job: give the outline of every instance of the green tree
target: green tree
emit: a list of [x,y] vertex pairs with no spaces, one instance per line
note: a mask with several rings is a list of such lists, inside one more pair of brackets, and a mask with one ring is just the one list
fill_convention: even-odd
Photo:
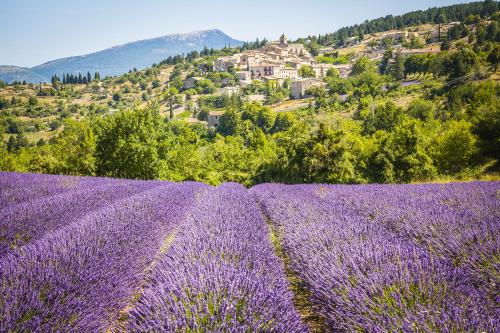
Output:
[[174,117],[174,113],[173,109],[174,105],[178,104],[179,100],[179,92],[176,88],[172,87],[173,88],[170,88],[165,92],[163,96],[163,100],[168,104],[169,108],[169,118],[172,120]]
[[319,43],[318,45],[317,41],[313,40],[309,45],[309,50],[312,56],[317,56],[319,54],[320,48]]
[[196,82],[196,90],[201,94],[211,94],[215,92],[216,90],[216,88],[212,81],[205,79],[204,79]]
[[463,78],[470,74],[470,73],[478,61],[476,54],[472,50],[468,48],[463,48],[458,51],[451,54],[444,62],[444,72],[448,74],[448,78],[451,80]]
[[312,67],[308,65],[302,65],[299,69],[298,74],[300,77],[305,78],[312,78],[316,77],[316,74]]
[[201,179],[203,171],[201,164],[200,146],[202,141],[200,135],[190,125],[174,122],[169,122],[165,133],[160,137],[158,152],[161,163],[159,178],[172,181],[184,181],[188,180],[197,181]]
[[500,42],[500,25],[498,22],[494,21],[493,21],[487,26],[486,31],[486,39],[489,41],[496,42]]
[[431,68],[431,63],[435,57],[431,55],[411,55],[413,56],[406,57],[404,63],[405,71],[405,75],[415,73],[425,73],[430,72]]
[[28,99],[28,105],[31,106],[36,106],[38,104],[38,100],[37,97],[33,96],[30,96]]
[[420,120],[427,122],[432,121],[435,117],[436,110],[434,102],[429,101],[420,99],[416,99],[411,102],[408,108],[408,114],[413,117]]
[[271,132],[272,133],[282,132],[287,130],[293,126],[296,122],[296,119],[293,113],[285,112],[281,112],[283,113],[278,113],[275,119]]
[[357,115],[357,119],[363,120],[363,132],[367,134],[371,134],[379,130],[382,130],[390,132],[394,130],[404,119],[402,109],[397,108],[395,104],[391,102],[386,103],[376,107],[373,105],[363,110]]
[[112,116],[104,118],[96,127],[98,138],[96,147],[97,169],[97,175],[122,178],[141,179],[155,179],[159,177],[161,164],[158,154],[158,138],[161,132],[163,122],[159,114],[157,107],[151,106],[145,110],[130,110],[118,112]]
[[245,184],[248,183],[253,172],[252,166],[253,154],[251,150],[245,148],[244,142],[242,138],[233,136],[223,137],[217,135],[215,142],[207,147],[207,150],[202,159],[202,168],[204,171],[203,180],[212,185],[217,185],[223,182],[237,182]]
[[377,131],[372,137],[372,142],[373,146],[371,154],[368,159],[366,173],[370,182],[381,183],[392,183],[396,182],[396,173],[394,163],[396,157],[392,147],[392,134],[385,131]]
[[340,77],[340,73],[338,69],[336,68],[332,68],[328,69],[328,70],[326,74],[326,76],[332,78],[336,78]]
[[254,182],[273,182],[296,183],[322,182],[333,183],[359,183],[366,182],[363,173],[367,156],[365,149],[365,141],[361,135],[359,126],[351,121],[343,121],[333,129],[324,124],[320,124],[319,129],[313,132],[305,126],[295,126],[286,131],[275,134],[280,143],[276,156],[271,160],[261,165],[254,178]]
[[28,169],[29,172],[40,173],[53,174],[57,174],[61,172],[59,168],[60,164],[60,161],[57,157],[52,145],[46,145],[38,148],[33,154],[30,159]]
[[379,67],[379,70],[381,74],[385,74],[386,71],[389,65],[390,60],[394,57],[393,56],[394,51],[392,47],[388,47],[384,54]]
[[472,124],[466,121],[463,120],[459,121],[452,121],[447,124],[447,127],[443,134],[436,138],[436,154],[435,158],[439,171],[446,174],[451,174],[459,172],[465,169],[472,164],[472,159],[477,152],[476,144],[477,140],[475,136],[472,132]]
[[351,75],[355,76],[362,74],[366,72],[373,72],[376,70],[375,66],[368,57],[364,56],[360,58],[353,64]]
[[304,168],[307,172],[306,177],[309,182],[320,182],[350,184],[351,183],[361,183],[366,182],[362,174],[364,162],[364,154],[361,148],[364,146],[363,139],[358,130],[351,128],[341,128],[337,130],[330,130],[325,124],[320,124],[319,130],[310,142],[311,149],[304,161]]
[[63,174],[80,175],[95,175],[96,167],[96,162],[95,153],[97,140],[89,122],[85,120],[79,121],[68,119],[64,123],[64,129],[57,137],[54,145],[55,155],[59,161],[58,172]]
[[405,75],[405,71],[404,60],[401,54],[397,53],[394,59],[394,61],[389,67],[389,73],[394,79],[399,81],[404,79]]
[[0,110],[7,108],[8,104],[9,104],[7,100],[3,97],[1,97],[0,100]]
[[49,127],[51,131],[55,131],[56,130],[61,126],[61,121],[58,119],[54,119],[49,122]]
[[285,100],[286,97],[283,91],[280,91],[282,90],[271,93],[270,95],[266,96],[265,103],[267,105],[273,105],[278,104]]
[[240,116],[239,115],[235,110],[232,109],[228,109],[220,118],[219,125],[217,128],[217,132],[225,136],[235,135],[237,133],[240,120]]
[[493,67],[495,72],[496,72],[500,63],[500,45],[498,44],[497,43],[488,55],[487,59]]
[[498,98],[495,98],[491,104],[486,104],[478,108],[478,109],[472,120],[474,124],[473,131],[479,139],[479,144],[481,148],[481,152],[484,156],[500,161],[500,102]]
[[257,126],[265,133],[269,133],[274,124],[275,118],[275,113],[271,110],[269,108],[265,107],[260,109],[257,115]]
[[206,121],[207,120],[209,111],[206,109],[201,109],[199,113],[198,114],[197,119],[202,121]]
[[411,119],[407,119],[398,126],[394,131],[391,142],[391,146],[394,156],[394,161],[395,179],[399,182],[406,182],[419,181],[431,179],[436,175],[436,169],[430,156],[427,150],[429,138],[427,138],[418,120]]
[[17,150],[16,147],[16,140],[14,136],[10,136],[7,142],[7,148],[8,152],[15,152]]

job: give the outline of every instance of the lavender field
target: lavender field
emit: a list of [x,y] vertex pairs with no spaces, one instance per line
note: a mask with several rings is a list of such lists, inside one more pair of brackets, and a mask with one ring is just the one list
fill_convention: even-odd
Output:
[[0,173],[0,332],[500,332],[500,182],[411,185],[296,185],[262,184],[249,189],[237,184],[225,184],[215,188],[195,182],[180,183],[7,173]]

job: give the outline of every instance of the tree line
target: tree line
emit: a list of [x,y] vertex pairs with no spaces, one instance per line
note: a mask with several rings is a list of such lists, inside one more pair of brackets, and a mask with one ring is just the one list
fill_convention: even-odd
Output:
[[99,81],[100,79],[100,73],[96,71],[92,80],[92,74],[88,71],[86,75],[82,75],[82,73],[75,74],[65,73],[62,74],[62,81],[59,76],[55,75],[54,74],[51,78],[51,82],[53,86],[58,83],[69,84],[85,84],[90,83],[94,80],[95,81]]
[[[406,107],[398,107],[387,98],[373,99],[369,90],[362,91],[348,103],[355,108],[353,118],[347,118],[340,112],[349,105],[339,103],[334,94],[318,93],[317,102],[304,109],[291,113],[276,113],[264,106],[235,99],[221,100],[219,105],[225,112],[217,129],[208,129],[202,125],[192,125],[160,116],[157,104],[151,103],[148,108],[119,111],[112,115],[91,117],[80,121],[66,119],[61,133],[47,144],[27,148],[22,134],[8,140],[8,147],[2,149],[1,169],[60,174],[93,175],[123,178],[203,181],[214,185],[229,181],[250,185],[265,182],[302,183],[400,183],[430,180],[445,176],[461,177],[478,175],[486,169],[498,170],[500,129],[500,86],[493,81],[464,83],[444,90],[438,87],[429,89],[424,97],[415,99]],[[362,81],[372,79],[380,75],[370,69],[353,77],[353,89],[364,89]]]
[[329,34],[314,36],[309,36],[308,39],[313,43],[325,46],[331,45],[342,46],[347,39],[351,37],[362,36],[368,34],[387,31],[395,29],[402,29],[411,26],[431,23],[434,24],[440,24],[450,22],[459,21],[463,22],[469,18],[473,20],[476,15],[479,19],[487,18],[498,12],[499,8],[498,2],[493,0],[487,0],[480,2],[475,2],[464,4],[460,4],[437,8],[436,7],[425,10],[414,11],[402,15],[396,16],[391,15],[363,22],[363,23],[341,28],[335,32]]

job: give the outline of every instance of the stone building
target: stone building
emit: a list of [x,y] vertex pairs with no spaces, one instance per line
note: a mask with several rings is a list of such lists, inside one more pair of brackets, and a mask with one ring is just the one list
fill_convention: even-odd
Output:
[[210,111],[207,117],[207,121],[209,129],[210,128],[217,128],[221,117],[224,113],[223,111]]
[[252,78],[251,73],[250,71],[239,71],[235,73],[239,81],[244,81],[246,82],[251,81]]
[[203,78],[201,77],[190,77],[185,80],[183,84],[183,89],[187,90],[188,89],[195,88],[197,82],[203,80]]
[[317,79],[313,78],[302,78],[300,79],[292,80],[291,90],[293,99],[300,99],[306,97],[306,93],[308,89],[315,86],[317,87],[321,87],[325,85],[325,83]]
[[228,87],[221,88],[221,94],[230,96],[232,95],[236,95],[240,93],[240,87],[238,86],[226,86]]

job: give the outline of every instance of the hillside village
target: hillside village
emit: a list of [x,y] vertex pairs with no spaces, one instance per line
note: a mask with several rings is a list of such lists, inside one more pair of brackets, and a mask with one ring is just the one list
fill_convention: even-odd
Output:
[[[366,57],[373,61],[380,61],[383,57],[389,42],[394,48],[394,53],[390,61],[393,62],[397,54],[406,57],[416,55],[437,54],[441,52],[439,42],[448,35],[448,29],[461,24],[458,22],[452,22],[447,24],[432,26],[424,26],[406,30],[396,30],[367,36],[362,40],[358,37],[353,37],[346,40],[344,48],[340,49],[326,47],[319,50],[319,56],[327,56],[340,51],[349,55],[349,61],[343,64],[323,63],[313,56],[303,44],[289,42],[288,37],[283,33],[277,41],[267,43],[261,48],[254,50],[248,50],[228,56],[220,57],[214,60],[213,71],[232,73],[237,77],[238,86],[231,86],[227,85],[228,80],[222,82],[224,87],[219,92],[223,94],[237,94],[257,80],[283,87],[285,80],[289,80],[290,92],[290,99],[300,99],[307,98],[309,90],[314,87],[323,87],[327,84],[323,81],[329,72],[344,79],[350,76],[353,62],[361,57]],[[220,111],[213,111],[208,114],[208,127],[217,127],[219,118],[224,113]],[[183,89],[191,89],[196,87],[196,83],[204,79],[200,77],[189,77],[184,82]],[[313,71],[306,78],[301,73],[301,68],[309,68]],[[364,46],[361,48],[356,50],[356,46]]]
[[[250,50],[230,56],[217,58],[214,63],[213,71],[226,72],[234,71],[238,78],[240,86],[244,87],[250,85],[253,80],[259,79],[274,82],[282,86],[285,79],[291,79],[292,87],[292,97],[296,99],[304,98],[306,89],[314,85],[320,86],[324,83],[320,80],[326,76],[327,71],[331,68],[336,68],[344,78],[348,76],[349,66],[345,65],[322,64],[317,61],[309,52],[303,44],[294,43],[289,43],[287,37],[284,33],[278,41],[267,43],[263,48],[255,50]],[[300,77],[299,71],[302,66],[310,66],[314,72],[314,78],[304,78]]]

